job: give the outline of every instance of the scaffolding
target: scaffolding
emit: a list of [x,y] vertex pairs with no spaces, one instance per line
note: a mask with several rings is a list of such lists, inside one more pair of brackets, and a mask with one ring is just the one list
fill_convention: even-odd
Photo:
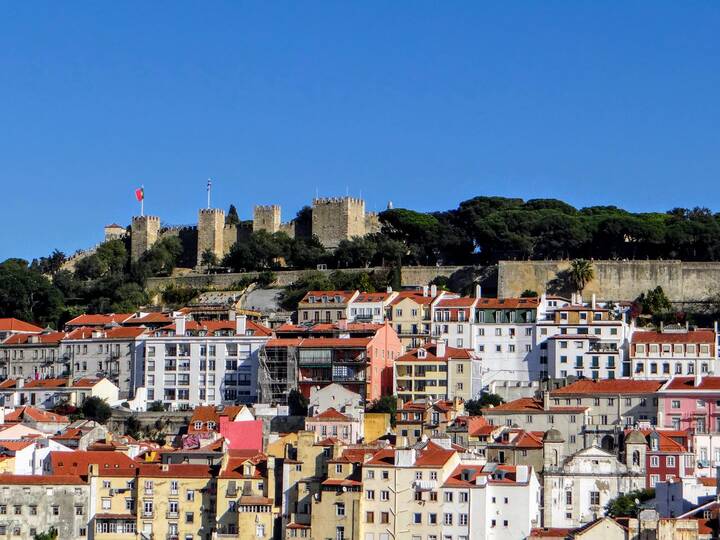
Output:
[[289,392],[297,388],[297,369],[298,363],[297,346],[291,345],[281,345],[279,346],[263,347],[260,352],[259,359],[259,382],[260,400],[264,403],[273,403],[286,405]]

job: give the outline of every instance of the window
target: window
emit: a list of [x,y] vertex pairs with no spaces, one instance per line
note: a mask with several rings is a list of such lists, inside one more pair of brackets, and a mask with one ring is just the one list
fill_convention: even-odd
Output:
[[468,493],[466,492],[460,492],[459,495],[459,501],[462,503],[467,503],[468,501]]
[[572,501],[573,499],[572,495],[572,491],[566,491],[565,496],[565,504],[568,505],[572,505]]
[[420,524],[422,523],[421,514],[422,513],[413,513],[413,523],[416,524]]
[[680,407],[680,401],[678,400],[672,400],[671,405],[672,408],[675,409],[679,409]]
[[675,467],[675,456],[667,456],[666,459],[666,466],[669,467]]
[[651,467],[655,467],[655,468],[659,467],[659,457],[657,456],[651,456],[650,461],[650,463]]
[[591,491],[590,494],[590,504],[593,506],[599,506],[600,504],[600,492],[596,491]]
[[336,503],[336,516],[345,516],[345,504],[343,503]]
[[374,523],[374,512],[370,511],[367,511],[366,514],[366,523]]
[[453,494],[454,493],[448,491],[444,492],[444,502],[453,502]]
[[468,514],[464,513],[460,513],[462,514],[459,514],[459,524],[462,525],[466,526],[468,523]]
[[373,490],[366,490],[366,499],[369,500],[374,500],[375,498],[375,491]]
[[388,501],[389,499],[389,491],[385,490],[381,491],[380,492],[380,500],[383,501]]
[[444,519],[443,521],[444,525],[449,526],[453,525],[453,514],[449,513],[444,513]]
[[432,513],[428,514],[428,523],[432,525],[438,524],[437,523],[437,514],[435,513]]
[[389,523],[389,512],[381,512],[380,517],[380,521],[382,524],[386,524]]

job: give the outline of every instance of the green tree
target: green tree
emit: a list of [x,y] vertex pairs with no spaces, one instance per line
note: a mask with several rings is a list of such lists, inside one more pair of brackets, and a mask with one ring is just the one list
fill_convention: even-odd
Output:
[[385,395],[373,401],[368,405],[366,407],[366,411],[372,413],[386,413],[390,415],[391,426],[395,427],[396,423],[397,401],[396,397],[392,395]]
[[209,274],[211,268],[218,265],[218,258],[216,254],[212,250],[208,248],[202,253],[201,258],[201,265],[205,266]]
[[64,309],[62,295],[43,274],[36,270],[29,268],[27,261],[20,259],[8,259],[0,264],[0,317],[13,317],[43,325],[51,324],[55,326]]
[[228,212],[225,219],[225,225],[238,225],[240,222],[239,216],[236,208],[234,204],[230,204]]
[[655,498],[655,489],[644,489],[630,492],[617,497],[608,502],[605,508],[607,515],[614,518],[621,517],[636,517],[638,511],[639,503]]
[[465,401],[465,411],[470,415],[480,415],[482,409],[491,406],[497,406],[505,402],[502,397],[496,394],[488,393],[483,393],[478,399]]
[[56,528],[52,527],[46,532],[33,534],[33,540],[58,540],[58,532]]
[[642,314],[657,315],[668,312],[672,309],[672,305],[661,286],[657,286],[657,287],[639,295],[636,300],[636,303],[640,306]]
[[526,289],[521,293],[520,297],[523,298],[534,298],[539,296],[537,292],[533,290],[527,289]]
[[112,413],[111,407],[109,405],[106,401],[96,396],[88,398],[83,402],[81,409],[84,417],[87,419],[93,420],[99,423],[104,424],[108,421]]
[[163,302],[171,306],[178,307],[184,306],[199,294],[200,290],[190,287],[180,286],[172,283],[162,291],[161,295]]
[[568,274],[571,283],[576,290],[581,293],[589,282],[593,280],[595,276],[595,273],[593,265],[591,261],[584,259],[576,259],[571,262],[571,265]]
[[162,401],[157,400],[150,403],[147,408],[147,411],[152,412],[161,412],[165,411],[165,408],[162,402]]
[[61,251],[55,249],[48,257],[41,257],[32,261],[31,266],[32,269],[44,274],[53,276],[59,271],[67,259],[66,255]]
[[288,398],[287,398],[290,414],[294,416],[307,416],[308,410],[308,399],[297,390],[293,388],[288,394]]

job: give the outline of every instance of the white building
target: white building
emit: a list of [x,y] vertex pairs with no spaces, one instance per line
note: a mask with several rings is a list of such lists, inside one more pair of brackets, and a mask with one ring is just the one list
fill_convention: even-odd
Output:
[[621,494],[645,488],[645,473],[641,469],[636,470],[619,461],[615,455],[593,445],[565,458],[565,443],[560,433],[554,430],[549,430],[544,437],[544,526],[570,528],[578,527],[593,521],[604,515],[606,504]]
[[178,315],[173,324],[159,329],[146,338],[144,375],[148,402],[160,401],[174,410],[194,408],[199,405],[213,405],[256,402],[258,398],[258,362],[259,352],[271,335],[270,329],[247,320],[245,316],[237,316],[236,320],[195,322],[186,320],[184,316]]
[[[460,463],[443,485],[443,515],[459,516],[449,524],[443,524],[443,538],[524,539],[529,535],[532,528],[540,525],[541,521],[540,509],[541,487],[533,468],[526,465],[509,466],[493,464],[475,465]],[[467,516],[467,522],[463,523],[461,516]]]
[[714,478],[702,477],[703,478],[689,477],[687,478],[676,478],[655,484],[655,508],[662,517],[678,517],[698,506],[714,500],[718,491],[717,483]]
[[361,292],[352,298],[348,303],[348,322],[384,323],[386,311],[391,302],[399,295],[388,288],[388,292],[379,292],[375,293]]
[[562,299],[542,297],[535,334],[535,345],[539,350],[540,364],[545,366],[549,378],[562,378],[573,376],[595,379],[611,379],[630,376],[630,366],[627,354],[628,341],[633,329],[623,319],[623,315],[602,307],[593,300],[587,305],[580,302],[572,303]]
[[717,334],[715,329],[691,329],[687,326],[667,326],[661,325],[660,331],[636,331],[632,334],[630,349],[630,358],[632,365],[632,377],[638,379],[650,379],[665,380],[675,375],[691,375],[697,372],[704,374],[720,374],[717,368]]

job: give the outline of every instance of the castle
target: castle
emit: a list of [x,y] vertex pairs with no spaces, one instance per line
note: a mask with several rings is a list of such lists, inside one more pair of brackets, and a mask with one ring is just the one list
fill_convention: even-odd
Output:
[[[224,211],[220,209],[199,209],[197,225],[184,227],[162,227],[158,216],[133,216],[130,231],[131,257],[135,262],[159,239],[169,236],[178,236],[190,255],[186,255],[185,266],[201,266],[202,256],[208,250],[220,260],[229,252],[233,244],[247,237],[250,233],[263,230],[270,233],[283,232],[294,238],[309,234],[316,236],[327,249],[335,249],[341,241],[380,232],[379,214],[365,211],[365,200],[353,197],[315,198],[312,202],[310,231],[303,230],[295,220],[283,223],[280,205],[255,205],[251,229],[247,223],[226,224]],[[114,224],[105,227],[105,241],[115,239],[124,232],[122,228]]]

